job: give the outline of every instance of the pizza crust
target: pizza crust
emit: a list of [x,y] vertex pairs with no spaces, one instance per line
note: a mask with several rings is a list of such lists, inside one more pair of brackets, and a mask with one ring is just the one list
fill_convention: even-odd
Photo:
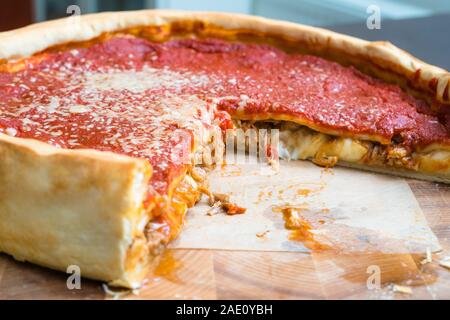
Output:
[[432,94],[438,102],[450,105],[450,73],[443,69],[428,64],[414,57],[388,42],[371,42],[319,28],[294,23],[238,14],[210,12],[192,12],[169,10],[144,10],[136,11],[105,13],[81,16],[77,25],[77,18],[69,19],[63,19],[41,23],[12,31],[0,33],[0,59],[8,60],[24,58],[53,46],[74,42],[90,40],[107,32],[114,32],[134,27],[170,25],[177,22],[195,21],[202,22],[207,26],[218,27],[228,30],[242,31],[279,36],[290,41],[297,41],[303,46],[307,46],[319,51],[336,52],[347,59],[346,55],[360,59],[372,64],[381,69],[383,73],[392,73],[385,78],[401,76],[415,87]]
[[19,261],[27,261],[65,272],[70,264],[79,266],[82,276],[105,281],[127,287],[137,287],[148,270],[146,266],[150,257],[147,252],[140,252],[132,268],[127,267],[132,255],[133,243],[144,230],[138,230],[138,224],[143,215],[142,202],[145,197],[151,170],[146,161],[122,156],[111,153],[88,150],[71,151],[57,149],[39,141],[20,139],[0,134],[0,252],[6,252]]

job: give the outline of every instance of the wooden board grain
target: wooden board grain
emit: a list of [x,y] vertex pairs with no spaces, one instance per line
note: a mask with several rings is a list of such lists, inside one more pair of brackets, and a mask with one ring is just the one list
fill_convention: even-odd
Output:
[[[311,254],[291,252],[271,252],[173,249],[168,251],[155,275],[150,277],[145,287],[138,292],[130,293],[115,297],[105,294],[101,283],[83,279],[81,290],[68,290],[66,285],[67,275],[28,264],[17,262],[5,255],[0,255],[0,299],[110,299],[114,298],[129,299],[450,299],[450,271],[440,266],[438,262],[444,257],[450,257],[450,186],[446,185],[410,180],[409,183],[426,216],[431,227],[437,236],[443,248],[442,252],[433,255],[433,263],[422,264],[423,256],[384,254],[337,255],[324,252],[315,252]],[[381,288],[369,290],[367,284],[369,276],[368,270],[369,266],[378,266],[381,272]],[[393,284],[407,286],[412,289],[412,294],[398,293],[393,290]]]

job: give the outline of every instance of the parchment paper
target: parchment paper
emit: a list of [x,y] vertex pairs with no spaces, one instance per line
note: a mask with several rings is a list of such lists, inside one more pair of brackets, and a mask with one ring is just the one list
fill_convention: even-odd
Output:
[[304,161],[281,161],[278,173],[266,164],[232,165],[217,169],[210,174],[211,191],[221,193],[229,193],[233,202],[248,209],[244,215],[231,216],[221,213],[211,216],[207,215],[209,207],[204,200],[189,212],[186,225],[179,239],[173,243],[173,247],[186,248],[274,251],[292,251],[309,252],[308,246],[302,241],[290,240],[292,232],[286,229],[282,214],[276,208],[288,204],[297,208],[301,217],[315,226],[312,231],[316,238],[336,249],[347,252],[421,253],[440,250],[438,240],[431,230],[410,188],[404,179],[343,168],[324,169]]

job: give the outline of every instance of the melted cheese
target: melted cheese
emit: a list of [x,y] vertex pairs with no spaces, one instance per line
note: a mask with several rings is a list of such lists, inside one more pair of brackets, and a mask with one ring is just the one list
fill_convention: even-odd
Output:
[[421,172],[439,173],[450,174],[450,151],[433,151],[429,153],[425,154],[417,154],[416,156],[419,160],[419,167]]
[[298,126],[285,129],[283,127],[280,132],[280,155],[282,158],[296,160],[315,159],[320,164],[321,159],[325,158],[336,157],[340,160],[350,162],[358,162],[363,160],[369,150],[369,146],[359,141],[348,138],[342,138],[334,137],[321,133],[313,131],[305,127]]
[[[201,186],[205,181],[196,175],[197,180],[193,178],[192,171],[185,175],[175,188],[171,199],[169,203],[163,204],[164,211],[159,212],[160,218],[157,222],[150,220],[150,216],[155,214],[152,207],[147,210],[142,210],[140,219],[135,225],[133,236],[133,241],[127,252],[126,266],[127,270],[134,270],[143,260],[153,255],[157,255],[162,247],[177,237],[182,228],[187,210],[192,207],[200,200],[201,194],[199,190]],[[150,230],[151,237],[146,236],[147,230]],[[164,232],[167,227],[168,233]],[[156,207],[155,210],[160,210]]]
[[364,141],[343,137],[336,137],[317,132],[303,126],[296,125],[289,123],[283,123],[280,129],[280,140],[279,153],[281,158],[292,160],[301,160],[312,159],[314,163],[322,166],[333,167],[338,161],[351,163],[393,167],[434,174],[446,175],[450,175],[450,151],[444,150],[437,150],[426,152],[418,152],[408,153],[406,149],[395,145],[382,145],[371,142]]

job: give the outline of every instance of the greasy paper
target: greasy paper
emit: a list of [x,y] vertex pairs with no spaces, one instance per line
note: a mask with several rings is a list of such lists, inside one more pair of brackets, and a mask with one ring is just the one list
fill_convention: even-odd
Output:
[[312,244],[293,237],[294,231],[286,229],[285,221],[279,207],[293,206],[303,220],[311,223],[312,227],[311,234],[322,243],[326,243],[328,248],[344,252],[420,253],[428,251],[438,251],[440,247],[437,239],[429,227],[420,207],[405,179],[343,168],[324,169],[304,161],[281,161],[278,171],[266,164],[230,165],[216,169],[209,176],[211,192],[230,194],[233,202],[248,209],[244,215],[229,216],[222,212],[211,216],[206,213],[210,210],[205,199],[194,208],[189,211],[185,227],[179,239],[172,244],[175,248],[194,248],[236,250],[285,251],[309,252]]

